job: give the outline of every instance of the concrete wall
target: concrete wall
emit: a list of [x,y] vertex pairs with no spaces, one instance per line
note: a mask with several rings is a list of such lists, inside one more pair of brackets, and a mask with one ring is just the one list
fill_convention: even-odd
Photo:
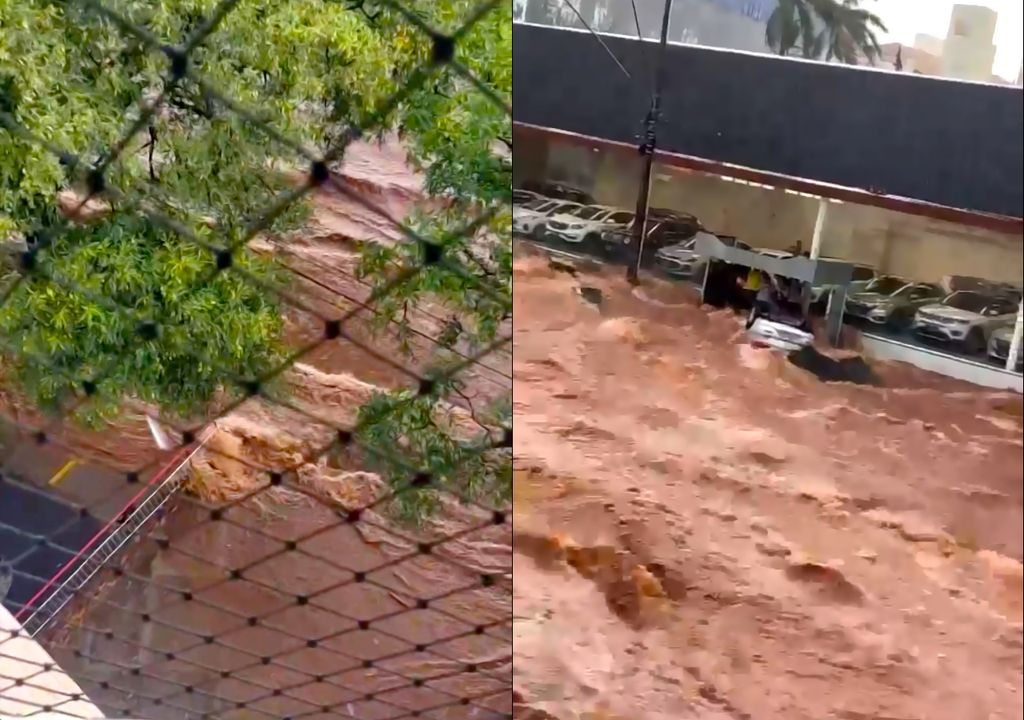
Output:
[[[822,254],[872,265],[882,271],[922,281],[937,281],[953,273],[1015,283],[1024,282],[1024,238],[861,205],[829,202],[822,238]],[[696,215],[709,230],[735,236],[757,247],[788,248],[799,239],[809,249],[818,208],[818,199],[774,188],[754,186],[673,167],[656,165],[652,179],[651,206],[678,209]],[[598,203],[628,208],[635,204],[641,168],[639,156],[619,151],[597,151],[532,135],[523,143],[517,135],[514,167],[541,173],[521,180],[547,178],[567,181],[592,193]]]

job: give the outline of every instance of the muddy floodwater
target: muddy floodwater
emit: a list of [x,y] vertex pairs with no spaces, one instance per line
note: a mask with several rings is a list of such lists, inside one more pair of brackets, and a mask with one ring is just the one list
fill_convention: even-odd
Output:
[[[382,492],[381,480],[364,469],[356,453],[323,452],[339,427],[351,427],[359,407],[377,390],[416,385],[416,375],[437,358],[434,338],[445,319],[442,309],[427,305],[411,310],[410,354],[399,352],[399,337],[370,329],[369,286],[355,278],[359,242],[396,242],[402,234],[387,221],[338,191],[326,190],[316,196],[312,223],[288,238],[257,238],[253,249],[274,255],[295,273],[291,293],[303,299],[306,309],[287,308],[289,339],[297,347],[318,339],[325,318],[354,313],[345,336],[307,353],[281,377],[289,405],[253,398],[216,422],[211,440],[192,464],[187,495],[179,496],[156,522],[89,585],[45,634],[45,645],[101,706],[116,715],[146,718],[355,718],[369,720],[416,716],[440,720],[498,720],[511,712],[511,528],[499,515],[450,503],[436,519],[419,528],[398,524],[380,507],[353,515]],[[358,144],[347,154],[342,176],[352,191],[401,219],[420,198],[419,180],[406,168],[397,146]],[[137,468],[154,453],[139,412],[128,412],[118,427],[99,435],[64,427],[54,438],[84,457],[128,470]],[[494,352],[464,372],[465,391],[455,414],[508,393],[511,385],[510,352]],[[268,486],[269,470],[288,471],[288,486]]]
[[[634,290],[613,273],[562,272],[534,253],[523,252],[515,264],[514,394],[516,478],[514,506],[514,685],[523,716],[627,720],[824,720],[976,720],[1021,717],[1022,428],[1020,396],[989,392],[898,366],[876,365],[885,387],[823,384],[771,351],[753,348],[742,341],[742,321],[729,312],[700,309],[687,291],[650,281]],[[580,295],[580,286],[602,291],[598,305]]]
[[[514,264],[514,348],[470,367],[466,392],[472,401],[494,399],[513,386],[515,471],[513,522],[487,525],[488,516],[451,506],[433,527],[411,531],[372,511],[354,519],[343,510],[363,502],[379,482],[354,461],[314,453],[331,431],[271,402],[250,401],[219,423],[210,451],[196,461],[196,487],[209,503],[231,505],[214,518],[203,503],[184,497],[89,588],[45,639],[49,648],[102,704],[131,706],[143,718],[397,718],[419,709],[432,720],[528,720],[1016,720],[1022,717],[1022,409],[1020,396],[988,391],[895,364],[874,364],[881,387],[823,383],[777,354],[745,344],[740,317],[699,307],[691,291],[648,278],[635,289],[609,270],[555,267],[537,250],[521,246]],[[346,313],[368,297],[369,289],[353,277],[357,241],[396,242],[399,233],[344,196],[323,192],[311,225],[291,238],[256,241],[296,271],[295,290],[318,310]],[[345,424],[375,389],[409,385],[411,377],[359,346],[371,343],[381,356],[395,357],[398,339],[354,327],[354,342],[333,342],[308,355],[286,375],[294,404]],[[358,145],[346,159],[345,181],[401,218],[420,198],[420,181],[405,168],[398,147]],[[90,439],[107,461],[130,466],[151,449],[137,417],[118,433]],[[303,493],[277,488],[248,497],[264,478],[254,467],[294,467]],[[296,344],[314,337],[320,325],[307,312],[291,311],[288,326]],[[427,337],[440,329],[443,308],[414,309],[414,325]],[[427,367],[437,349],[418,335],[408,367]],[[455,535],[458,539],[423,554],[420,545]],[[145,700],[170,695],[175,708]],[[481,700],[437,706],[467,694]]]

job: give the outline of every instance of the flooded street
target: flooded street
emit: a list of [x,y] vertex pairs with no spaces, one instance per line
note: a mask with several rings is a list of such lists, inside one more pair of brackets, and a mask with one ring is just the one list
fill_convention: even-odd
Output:
[[[635,291],[614,270],[600,275],[559,271],[524,247],[515,265],[514,411],[515,415],[515,697],[542,717],[617,720],[679,720],[687,718],[970,720],[1021,717],[1021,400],[1016,396],[979,390],[899,366],[877,366],[884,388],[821,383],[780,356],[742,343],[742,321],[728,312],[701,310],[686,292],[651,280]],[[581,298],[581,285],[601,290],[599,305]]]
[[[288,309],[289,341],[298,348],[319,339],[323,324],[310,310],[331,318],[357,311],[344,336],[304,354],[262,398],[250,399],[216,422],[213,437],[193,463],[187,494],[178,496],[163,518],[104,569],[44,635],[44,645],[97,702],[118,716],[158,718],[391,718],[415,712],[441,720],[496,720],[511,711],[511,528],[502,515],[449,503],[438,518],[418,527],[402,525],[373,503],[386,489],[380,478],[365,471],[358,453],[325,452],[341,427],[352,427],[359,407],[377,390],[415,386],[415,374],[435,362],[440,310],[419,307],[410,313],[410,355],[399,353],[399,337],[370,329],[369,285],[354,278],[359,241],[392,242],[401,234],[357,202],[327,188],[317,196],[313,221],[291,238],[255,241],[256,251],[273,253],[296,274],[289,291],[303,300],[308,310]],[[357,145],[345,160],[344,183],[400,219],[419,197],[419,186],[394,146]],[[68,428],[54,429],[53,437],[75,452],[126,468],[140,467],[139,457],[153,455],[152,441],[137,432],[143,424],[136,410],[119,427],[100,436]],[[512,360],[506,349],[466,369],[463,404],[482,403],[509,392]],[[466,407],[454,407],[451,417],[465,420]]]
[[[98,703],[146,718],[395,718],[414,712],[434,720],[496,720],[514,709],[516,719],[595,720],[822,720],[1012,720],[1022,717],[1022,410],[1020,396],[985,391],[899,365],[875,365],[883,386],[827,385],[773,353],[742,343],[742,321],[730,313],[699,308],[691,290],[650,280],[632,289],[611,270],[556,270],[536,250],[520,247],[514,267],[514,347],[468,369],[465,403],[498,398],[514,379],[514,508],[512,520],[452,504],[432,526],[402,528],[376,509],[353,515],[381,491],[381,481],[351,455],[321,452],[332,439],[376,389],[403,387],[434,360],[443,310],[426,306],[412,311],[412,355],[396,363],[399,337],[373,335],[361,317],[348,340],[323,343],[283,375],[289,404],[253,398],[219,421],[208,450],[196,461],[188,495],[98,578],[45,638],[45,645]],[[297,272],[293,290],[319,312],[338,315],[361,307],[371,289],[353,277],[358,242],[399,238],[341,194],[323,191],[310,227],[290,238],[255,243]],[[391,147],[359,146],[345,167],[347,182],[402,217],[419,195],[418,184]],[[121,435],[54,434],[73,447],[100,443],[105,462],[128,469],[153,448],[136,416]],[[310,313],[290,312],[289,336],[297,345],[314,340],[321,326]],[[288,483],[275,484],[266,469],[290,470]]]

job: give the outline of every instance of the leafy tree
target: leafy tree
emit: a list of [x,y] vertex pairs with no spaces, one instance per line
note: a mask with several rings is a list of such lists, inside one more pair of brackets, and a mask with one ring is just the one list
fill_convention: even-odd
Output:
[[[26,250],[0,286],[0,344],[5,376],[42,408],[54,411],[80,404],[79,416],[89,421],[110,417],[126,396],[153,402],[183,416],[203,412],[222,384],[261,376],[277,366],[284,354],[282,309],[268,287],[288,281],[271,262],[254,256],[244,245],[256,231],[280,233],[299,226],[309,207],[297,201],[281,213],[267,210],[294,182],[284,170],[317,168],[309,160],[328,150],[339,160],[353,128],[371,140],[398,131],[439,210],[408,219],[408,225],[428,243],[368,249],[360,273],[395,294],[381,300],[387,313],[429,294],[459,317],[457,342],[470,349],[494,340],[510,303],[509,219],[511,120],[505,108],[511,96],[511,0],[503,0],[464,31],[461,27],[478,9],[476,0],[404,0],[405,11],[390,2],[311,0],[235,4],[222,16],[214,0],[55,2],[51,0],[0,0],[0,240],[23,242]],[[93,222],[71,223],[57,211],[56,195],[71,188],[82,196],[99,191],[109,207]],[[363,415],[366,439],[406,437],[411,419],[400,413]],[[441,386],[418,403],[435,403],[445,389]],[[435,43],[423,27],[446,34]],[[413,466],[439,461],[409,456]],[[421,445],[424,452],[439,452],[443,444]],[[165,222],[149,219],[155,209]],[[429,261],[421,273],[412,266]]]
[[781,55],[798,55],[810,59],[838,60],[843,63],[857,65],[863,58],[873,64],[882,53],[876,34],[887,29],[878,15],[860,7],[860,0],[780,0],[766,23],[766,42],[773,51]]

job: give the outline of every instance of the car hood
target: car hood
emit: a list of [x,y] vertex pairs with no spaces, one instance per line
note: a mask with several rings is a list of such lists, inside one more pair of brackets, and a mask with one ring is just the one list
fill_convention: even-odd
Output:
[[668,246],[658,250],[656,254],[665,257],[678,260],[690,260],[699,257],[697,253],[690,249],[678,246]]
[[862,292],[860,293],[854,293],[848,296],[850,301],[866,305],[876,305],[894,302],[897,300],[892,296],[881,293],[869,292]]
[[952,320],[974,320],[980,318],[980,314],[971,311],[955,308],[947,305],[937,304],[925,305],[920,311],[940,318]]
[[585,220],[571,215],[563,214],[556,214],[548,219],[567,224],[574,224],[583,225],[595,222],[592,220]]
[[534,210],[522,208],[513,208],[513,218],[531,218],[540,216],[543,214]]

